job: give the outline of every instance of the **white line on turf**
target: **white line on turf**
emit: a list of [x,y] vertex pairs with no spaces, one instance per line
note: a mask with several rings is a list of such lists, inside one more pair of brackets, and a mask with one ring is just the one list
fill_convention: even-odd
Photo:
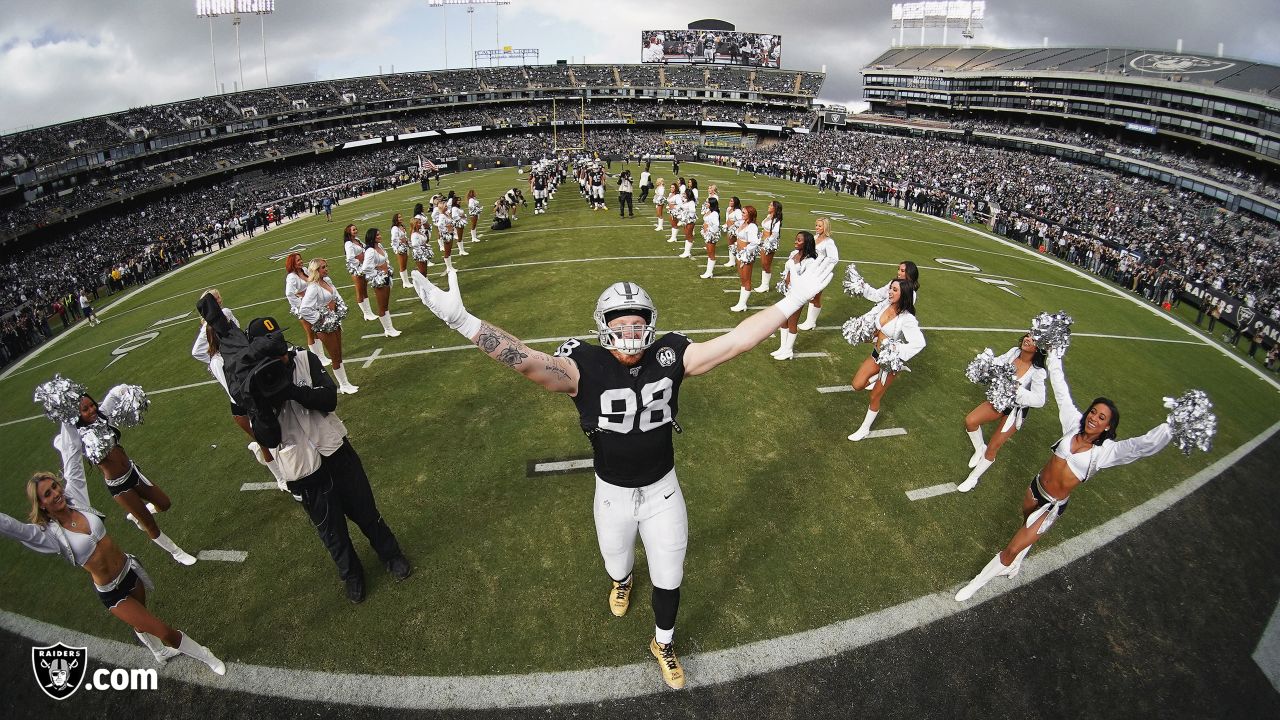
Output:
[[829,357],[828,352],[805,352],[801,353],[794,353],[793,357],[798,359],[801,358],[816,358]]
[[197,553],[197,559],[203,561],[245,562],[248,553],[244,551],[226,550],[202,550]]
[[589,468],[593,467],[593,459],[586,459],[541,463],[535,463],[533,470],[535,472],[551,472]]
[[[655,681],[651,660],[630,665],[580,670],[462,677],[346,674],[227,663],[227,675],[217,678],[189,663],[167,665],[157,670],[161,675],[202,686],[298,700],[409,709],[484,709],[592,703],[666,692],[665,686]],[[776,671],[862,648],[956,614],[1037,580],[1101,548],[1193,493],[1280,431],[1280,421],[1228,455],[1156,497],[1099,526],[1033,556],[1016,581],[991,583],[977,598],[966,603],[954,602],[955,586],[892,607],[811,630],[718,651],[694,653],[683,657],[691,688],[714,686]],[[0,628],[46,645],[58,642],[85,647],[96,662],[131,667],[153,662],[149,651],[134,644],[99,638],[0,610]]]
[[369,368],[382,353],[382,348],[379,347],[374,350],[364,362],[361,367],[365,369]]
[[906,492],[907,497],[912,501],[916,501],[957,491],[957,483],[945,483],[928,487],[912,490]]
[[1278,603],[1251,657],[1263,672],[1277,692],[1280,692],[1280,603]]
[[907,434],[907,431],[903,428],[886,428],[884,429],[869,431],[865,439],[869,439],[889,437],[893,437]]
[[852,386],[848,384],[843,385],[819,387],[816,389],[820,393],[825,393],[852,392],[853,390]]
[[274,490],[278,489],[278,484],[274,482],[260,482],[252,483],[246,482],[240,487],[240,491],[251,491]]
[[[402,312],[394,313],[390,313],[390,317],[394,318],[399,317],[407,316],[413,314],[412,311],[404,311]],[[416,297],[411,299],[417,299]]]

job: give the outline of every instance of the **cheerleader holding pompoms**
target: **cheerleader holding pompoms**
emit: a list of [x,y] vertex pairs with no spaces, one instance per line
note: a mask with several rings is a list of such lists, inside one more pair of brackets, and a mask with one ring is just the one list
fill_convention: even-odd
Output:
[[331,281],[326,260],[322,258],[315,258],[308,263],[309,280],[299,311],[300,317],[311,323],[317,335],[332,361],[333,373],[339,384],[338,393],[355,394],[359,388],[350,383],[342,363],[342,321],[347,313],[347,307]]
[[[699,277],[710,278],[715,261],[715,247],[719,239],[721,229],[719,215],[719,205],[717,197],[710,197],[707,202],[705,211],[702,218],[701,235],[704,241],[708,257],[706,272]],[[691,243],[686,243],[685,253],[679,257],[690,257]]]
[[476,233],[479,217],[482,207],[476,196],[475,189],[469,189],[466,198],[466,213],[469,220],[470,228],[470,237],[473,242],[478,242],[480,239]]
[[46,416],[63,426],[62,434],[55,444],[62,442],[69,428],[79,434],[75,441],[77,458],[81,452],[102,471],[105,484],[114,501],[127,511],[126,518],[182,565],[193,565],[197,559],[180,548],[159,528],[154,515],[171,509],[171,499],[145,476],[120,445],[121,427],[134,427],[140,425],[149,401],[140,386],[123,384],[113,387],[99,405],[83,387],[69,380],[56,376],[53,380],[38,387],[34,399],[43,404]]
[[671,235],[668,242],[677,242],[677,235],[679,223],[679,209],[684,197],[684,190],[673,183],[673,185],[666,197],[666,206],[671,228]]
[[701,225],[702,219],[692,188],[690,188],[679,208],[680,220],[683,230],[685,251],[680,257],[691,257],[691,251],[695,225]]
[[[817,262],[818,255],[813,234],[806,231],[802,231],[797,234],[792,252],[785,263],[783,277],[779,284],[778,291],[784,295],[789,291],[792,279],[803,274]],[[789,360],[794,358],[794,346],[798,331],[799,308],[795,313],[788,317],[780,327],[780,348],[770,354],[777,360]]]
[[1142,436],[1119,441],[1115,440],[1120,420],[1119,409],[1106,397],[1097,397],[1083,414],[1076,406],[1070,394],[1062,362],[1065,346],[1059,344],[1047,353],[1047,372],[1057,405],[1063,436],[1052,446],[1053,452],[1024,495],[1022,506],[1023,523],[1005,548],[992,559],[980,573],[954,596],[957,601],[966,601],[996,576],[1016,577],[1025,557],[1035,542],[1065,511],[1072,492],[1102,469],[1123,465],[1156,454],[1173,439],[1186,454],[1195,446],[1207,451],[1216,427],[1216,419],[1211,412],[1211,405],[1202,392],[1192,390],[1177,399],[1165,398],[1165,406],[1172,410],[1165,421]]
[[[836,244],[830,233],[830,220],[826,217],[820,217],[815,220],[815,246],[820,258],[831,258],[838,263],[839,253]],[[822,296],[819,292],[809,303],[805,321],[797,326],[799,330],[811,330],[815,328],[821,311]],[[876,302],[886,298],[879,298]]]
[[656,216],[655,232],[662,232],[663,211],[666,200],[666,190],[663,178],[658,178],[654,189],[653,202],[655,206]]
[[454,271],[451,258],[455,239],[455,228],[448,204],[443,200],[437,203],[433,216],[438,234],[438,243],[442,245],[444,258],[447,271]]
[[463,231],[467,226],[467,218],[466,213],[462,208],[462,200],[451,193],[447,205],[446,211],[453,226],[454,233],[460,256],[470,255],[465,249],[465,245],[463,239]]
[[762,271],[761,284],[753,290],[758,293],[770,291],[772,261],[778,247],[783,215],[781,202],[771,201],[768,206],[766,217],[760,224],[761,240],[760,256]]
[[378,302],[378,318],[384,330],[384,337],[398,337],[401,333],[393,327],[388,308],[392,279],[387,257],[381,245],[381,232],[375,228],[369,228],[366,232],[364,258],[362,271]]
[[872,340],[874,345],[871,356],[864,360],[852,379],[852,387],[856,392],[870,387],[869,408],[862,424],[848,439],[856,442],[866,438],[879,411],[883,396],[900,371],[907,369],[905,363],[925,347],[925,340],[915,315],[914,298],[910,281],[894,279],[889,286],[888,298],[859,318],[851,319],[845,326],[845,337],[852,344]]
[[751,281],[752,269],[760,248],[760,240],[759,229],[756,223],[757,212],[754,206],[748,205],[743,208],[743,220],[738,230],[734,253],[737,263],[737,269],[740,281],[740,294],[738,303],[729,309],[733,312],[744,312],[748,309],[747,300],[752,290]]
[[357,305],[362,311],[365,320],[372,321],[378,319],[371,310],[368,298],[367,283],[362,271],[364,256],[364,247],[357,237],[357,227],[353,224],[349,224],[344,230],[344,250],[346,271],[351,275],[357,298]]
[[26,524],[0,512],[0,536],[8,537],[39,553],[60,555],[70,563],[84,568],[91,576],[100,600],[110,613],[133,628],[136,636],[152,653],[158,663],[164,663],[181,653],[205,663],[218,676],[226,673],[225,665],[208,649],[155,616],[146,606],[146,593],[155,590],[150,578],[137,559],[122,552],[107,533],[101,514],[90,505],[82,462],[81,440],[71,425],[62,422],[60,432],[53,442],[63,461],[62,479],[49,472],[36,472],[25,484],[31,510]]
[[424,275],[428,274],[426,269],[435,265],[431,260],[434,256],[434,251],[431,247],[428,235],[428,227],[425,223],[425,218],[416,214],[411,222],[410,251],[418,271]]
[[[965,418],[964,425],[975,452],[968,463],[973,472],[956,488],[961,492],[968,492],[976,487],[980,478],[993,463],[1000,448],[1021,426],[1029,409],[1043,407],[1045,400],[1045,356],[1029,333],[1021,338],[1019,345],[998,356],[993,356],[988,348],[974,360],[966,374],[974,381],[988,384],[988,399],[971,411]],[[994,421],[1000,421],[989,443],[984,443],[981,426]]]
[[400,277],[402,281],[402,287],[411,288],[411,281],[408,275],[408,255],[409,251],[408,240],[408,235],[404,227],[401,213],[394,213],[391,228],[391,245],[392,251],[397,257]]
[[286,268],[285,295],[290,307],[290,313],[299,319],[307,341],[308,348],[320,358],[324,366],[329,366],[332,362],[327,356],[311,324],[299,314],[302,299],[305,294],[308,280],[306,271],[300,254],[295,252],[289,254],[286,260]]
[[[913,301],[918,301],[918,293],[920,285],[918,267],[913,261],[905,260],[900,262],[897,268],[895,279],[905,279],[910,281],[915,289],[913,293]],[[889,283],[877,289],[864,282],[860,294],[867,299],[877,303],[887,299]]]
[[728,250],[728,256],[722,267],[734,267],[737,236],[743,224],[743,211],[740,199],[736,196],[731,196],[726,212],[725,225],[726,246]]

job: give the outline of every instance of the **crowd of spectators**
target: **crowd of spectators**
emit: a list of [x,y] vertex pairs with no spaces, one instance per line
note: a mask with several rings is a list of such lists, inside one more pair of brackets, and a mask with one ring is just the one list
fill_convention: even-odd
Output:
[[746,169],[816,183],[823,175],[839,190],[934,214],[976,217],[981,213],[996,229],[1038,246],[1131,288],[1157,303],[1170,299],[1168,291],[1186,280],[1201,281],[1243,299],[1263,315],[1280,321],[1280,227],[1246,213],[1231,213],[1202,196],[1135,176],[1123,176],[1097,168],[1068,163],[1047,155],[999,149],[934,138],[890,136],[852,131],[826,131],[792,138],[742,153],[737,158]]

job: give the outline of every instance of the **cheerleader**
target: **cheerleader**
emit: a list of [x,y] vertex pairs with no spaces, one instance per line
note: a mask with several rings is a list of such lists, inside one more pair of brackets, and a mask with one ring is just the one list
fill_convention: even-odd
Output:
[[994,577],[1004,575],[1013,578],[1019,573],[1022,562],[1034,543],[1065,511],[1072,492],[1102,469],[1123,465],[1156,454],[1168,444],[1172,437],[1169,422],[1161,423],[1142,436],[1121,441],[1115,440],[1120,420],[1119,410],[1112,401],[1104,397],[1095,398],[1084,414],[1076,406],[1070,394],[1062,363],[1062,351],[1049,352],[1046,364],[1048,377],[1055,396],[1063,435],[1052,447],[1053,453],[1024,494],[1022,506],[1023,523],[1003,550],[994,557],[978,575],[954,596],[957,601],[966,601]]
[[681,181],[678,187],[674,184],[666,198],[667,210],[670,220],[671,232],[671,236],[668,242],[677,242],[676,237],[679,223],[678,222],[679,208],[684,198],[684,190],[683,181]]
[[695,199],[692,194],[692,188],[687,192],[679,207],[680,219],[683,229],[685,251],[681,257],[691,257],[690,251],[692,246],[695,225],[700,224],[701,216]]
[[343,239],[346,269],[351,276],[355,289],[357,300],[357,305],[362,311],[365,320],[372,321],[377,319],[370,307],[367,292],[367,283],[362,271],[364,246],[357,238],[357,226],[349,223],[344,230],[344,235]]
[[451,257],[456,233],[450,210],[446,202],[442,200],[436,206],[433,215],[438,235],[438,243],[442,247],[447,271],[452,271],[453,267]]
[[783,216],[781,203],[774,201],[770,201],[765,219],[760,223],[761,241],[760,255],[762,270],[762,277],[760,285],[753,290],[758,293],[770,291],[771,273],[772,263],[778,246]]
[[653,202],[655,206],[656,216],[655,232],[662,232],[663,209],[666,199],[666,190],[663,178],[658,178],[654,189]]
[[425,276],[428,268],[435,265],[430,259],[435,255],[429,243],[428,230],[425,218],[419,215],[415,215],[411,222],[410,248],[417,270]]
[[760,240],[759,229],[756,223],[757,212],[754,206],[748,205],[743,208],[743,219],[738,231],[734,254],[737,260],[737,269],[740,282],[740,294],[738,303],[729,309],[733,312],[744,312],[748,309],[747,300],[752,289],[751,282],[752,268],[760,247]]
[[470,254],[465,250],[464,242],[462,238],[462,230],[466,228],[468,223],[466,213],[462,208],[462,199],[458,197],[451,191],[447,205],[447,212],[449,219],[452,224],[460,256],[465,256]]
[[727,241],[728,256],[722,267],[733,267],[735,263],[735,249],[738,233],[743,223],[743,215],[741,201],[737,196],[731,196],[725,219],[725,233]]
[[702,214],[705,215],[709,200],[714,198],[718,200],[718,186],[714,183],[709,186],[707,199],[703,201],[701,208]]
[[[976,487],[982,474],[992,465],[1000,448],[1008,438],[1020,429],[1029,408],[1041,408],[1045,403],[1045,355],[1036,345],[1029,333],[1021,338],[1019,345],[1009,350],[997,358],[998,362],[1010,364],[1014,367],[1018,383],[1016,398],[1013,405],[998,410],[987,400],[972,410],[965,418],[964,425],[975,450],[968,464],[972,471],[964,482],[956,488],[961,492],[968,492]],[[984,444],[981,425],[997,420],[1001,421],[989,444]]]
[[400,277],[402,281],[402,288],[411,288],[411,282],[409,278],[407,269],[408,263],[408,236],[405,230],[401,213],[394,213],[391,228],[391,245],[393,253],[397,256]]
[[697,203],[699,199],[698,188],[698,181],[694,178],[690,178],[688,182],[688,198]]
[[[793,251],[786,261],[780,290],[784,295],[789,291],[792,278],[801,276],[816,263],[818,257],[814,235],[807,231],[800,231],[796,237]],[[795,313],[785,319],[780,328],[780,348],[770,354],[777,360],[789,360],[794,358],[793,350],[798,331],[799,308]]]
[[82,462],[81,440],[73,427],[64,423],[53,444],[63,458],[62,480],[50,472],[37,472],[26,482],[26,493],[30,503],[29,522],[23,523],[0,512],[0,533],[39,553],[60,555],[71,564],[81,566],[90,574],[100,600],[110,613],[133,628],[135,635],[152,653],[157,663],[164,663],[181,653],[205,663],[217,675],[225,675],[225,665],[208,649],[155,616],[146,606],[146,594],[155,589],[149,576],[135,556],[124,554],[107,533],[102,514],[90,505]]
[[[832,259],[838,263],[839,253],[835,241],[830,235],[830,220],[826,217],[820,217],[815,220],[815,246],[820,257]],[[811,301],[808,307],[805,321],[797,327],[801,330],[810,330],[814,329],[821,311],[821,293],[817,293]]]
[[[719,239],[721,229],[720,224],[718,199],[710,196],[705,206],[701,231],[708,257],[706,272],[699,277],[704,279],[710,278],[715,261],[715,247]],[[679,257],[691,258],[691,243],[686,242],[685,254]]]
[[893,383],[897,373],[882,371],[877,362],[885,340],[892,339],[898,341],[898,351],[904,363],[925,347],[925,340],[915,315],[914,296],[909,280],[894,279],[889,286],[888,297],[863,316],[872,320],[876,328],[873,352],[861,365],[852,379],[852,387],[856,392],[871,387],[869,408],[862,424],[848,439],[857,442],[866,437],[880,409],[881,401],[889,385]]
[[82,448],[90,448],[89,459],[98,465],[111,496],[126,512],[126,518],[146,534],[155,543],[183,565],[193,565],[197,559],[178,547],[158,526],[154,514],[169,510],[172,502],[165,492],[148,479],[126,453],[119,443],[121,432],[111,419],[129,394],[129,386],[117,385],[108,392],[100,406],[89,394],[82,394],[79,399],[78,416],[73,427],[79,434],[77,441]]
[[[913,261],[905,260],[898,264],[895,279],[901,279],[910,280],[914,289],[913,294],[913,302],[918,301],[919,279],[919,273],[917,265]],[[864,283],[861,295],[873,302],[881,302],[888,297],[889,283],[878,289]]]
[[388,309],[389,297],[392,281],[387,257],[381,243],[381,232],[376,228],[370,228],[366,231],[364,257],[362,271],[369,285],[373,290],[378,306],[378,318],[384,330],[384,337],[398,337],[401,333],[393,327]]
[[476,196],[475,189],[469,189],[466,198],[466,214],[469,219],[471,240],[477,243],[480,239],[476,233],[479,217],[482,207]]
[[350,383],[342,363],[342,330],[341,323],[347,312],[346,305],[330,280],[327,262],[324,258],[315,258],[308,265],[308,284],[299,309],[299,316],[312,325],[319,339],[331,358],[333,373],[339,384],[338,393],[355,394],[359,388]]

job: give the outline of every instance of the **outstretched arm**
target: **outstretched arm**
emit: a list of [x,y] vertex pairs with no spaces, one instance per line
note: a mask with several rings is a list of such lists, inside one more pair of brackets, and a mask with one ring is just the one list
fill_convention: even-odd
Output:
[[706,342],[692,344],[686,349],[684,357],[686,377],[702,374],[756,346],[778,328],[830,282],[835,264],[835,259],[822,258],[803,274],[792,277],[789,293],[773,306],[760,311],[743,320],[737,327],[725,334]]
[[1070,395],[1062,362],[1065,352],[1065,348],[1050,350],[1046,358],[1046,369],[1058,408],[1060,422],[1064,433],[1069,432],[1078,427],[1082,414],[1075,405]]
[[440,290],[415,269],[412,274],[415,289],[424,305],[451,328],[456,330],[493,359],[509,367],[550,391],[571,394],[577,393],[579,376],[577,365],[567,358],[557,357],[530,348],[518,339],[496,326],[483,321],[468,312],[461,300],[455,271],[448,272],[448,291]]

